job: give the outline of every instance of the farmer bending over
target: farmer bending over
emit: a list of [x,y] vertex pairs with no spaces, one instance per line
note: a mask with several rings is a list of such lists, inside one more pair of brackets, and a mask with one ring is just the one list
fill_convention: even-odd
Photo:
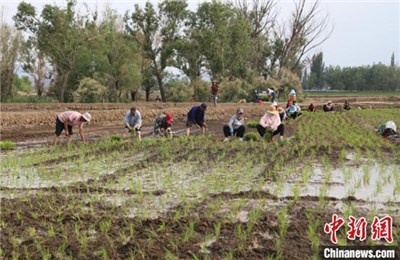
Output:
[[170,135],[168,136],[172,137],[172,133],[171,129],[172,123],[172,117],[173,117],[171,113],[165,114],[162,113],[156,118],[154,127],[153,131],[153,135],[156,136],[165,136]]
[[141,141],[141,131],[142,121],[140,112],[135,108],[137,107],[131,107],[129,111],[127,112],[125,116],[124,121],[125,126],[123,134],[124,138],[126,138],[128,137],[128,133],[133,133],[134,131],[137,133],[139,141],[140,139]]
[[190,134],[190,128],[194,125],[202,129],[202,133],[205,134],[206,128],[207,127],[204,121],[205,112],[208,106],[204,103],[200,104],[202,105],[197,106],[193,106],[187,115],[186,129],[186,133],[188,137]]
[[329,112],[334,111],[334,107],[332,103],[332,101],[328,101],[327,104],[326,103],[323,107],[323,111],[325,112]]
[[79,131],[82,142],[86,143],[86,141],[83,132],[83,123],[87,122],[88,123],[89,123],[91,119],[91,115],[87,112],[83,114],[80,113],[75,111],[68,111],[57,114],[56,121],[55,133],[56,135],[53,143],[56,144],[59,142],[59,137],[64,129],[65,133],[68,139],[68,143],[70,143],[71,142],[73,133],[72,128],[74,126],[79,126]]
[[223,130],[225,137],[224,142],[229,141],[229,136],[234,136],[235,134],[238,138],[239,136],[239,141],[243,141],[244,131],[245,133],[244,119],[243,115],[244,111],[243,108],[238,108],[236,114],[231,117],[228,123],[228,124],[223,126]]
[[265,114],[260,120],[259,124],[257,126],[257,130],[260,135],[261,138],[263,138],[267,130],[267,129],[271,129],[273,132],[267,141],[271,142],[272,141],[274,136],[278,134],[280,134],[280,139],[283,140],[284,130],[284,125],[281,121],[280,116],[279,118],[279,113],[275,108],[274,106],[269,106]]

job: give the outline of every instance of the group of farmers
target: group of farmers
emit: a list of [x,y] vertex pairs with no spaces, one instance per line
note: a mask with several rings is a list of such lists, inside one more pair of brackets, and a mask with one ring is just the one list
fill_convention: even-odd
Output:
[[[69,143],[73,135],[72,126],[78,126],[81,139],[84,143],[86,140],[83,131],[83,124],[91,121],[91,115],[87,112],[82,114],[76,111],[68,111],[58,114],[56,118],[55,136],[54,143],[59,143],[59,137],[64,130]],[[285,111],[275,103],[267,107],[266,112],[261,119],[256,129],[262,138],[270,128],[273,132],[269,140],[272,141],[273,136],[279,134],[283,139],[284,131],[283,119],[279,111]],[[225,136],[224,141],[228,141],[231,137],[235,136],[241,141],[243,141],[245,130],[244,108],[238,108],[235,114],[230,117],[228,124],[223,126],[223,132]],[[203,134],[206,132],[207,126],[205,122],[205,113],[207,109],[207,103],[202,103],[191,108],[187,115],[186,128],[186,135],[190,136],[190,131],[193,126],[200,128]],[[140,141],[141,139],[142,117],[140,111],[135,107],[131,107],[124,116],[124,124],[123,137],[127,138],[130,133],[135,133]],[[172,131],[171,129],[173,116],[170,112],[166,114],[162,113],[155,120],[153,131],[153,136],[172,136]]]
[[[271,132],[267,141],[272,142],[275,136],[279,135],[282,141],[285,130],[284,120],[288,117],[294,119],[302,114],[300,108],[296,103],[296,93],[293,89],[289,94],[286,109],[279,106],[273,97],[271,100],[271,104],[267,106],[266,112],[261,118],[256,127],[261,141],[267,132]],[[73,135],[72,126],[79,126],[79,131],[82,142],[86,142],[82,127],[84,123],[89,123],[91,119],[91,115],[87,112],[82,114],[75,111],[68,111],[58,114],[56,120],[54,145],[59,142],[59,137],[64,130],[69,143]],[[223,132],[225,137],[224,142],[228,141],[236,136],[239,141],[243,141],[244,134],[246,129],[245,125],[244,108],[238,108],[235,114],[231,116],[227,124],[223,126]],[[190,136],[190,131],[193,126],[200,128],[203,134],[206,132],[207,126],[205,122],[205,113],[207,109],[207,103],[202,103],[191,108],[187,115],[186,128],[186,135]],[[127,138],[130,133],[135,133],[140,141],[141,139],[142,117],[140,112],[134,105],[126,114],[124,118],[124,124],[123,137]],[[171,129],[173,117],[172,113],[161,113],[155,120],[153,131],[153,136],[167,136],[172,137],[172,131]],[[323,108],[324,112],[333,111],[333,106],[330,100]],[[312,103],[308,108],[309,111],[315,111],[315,107]],[[350,109],[350,104],[346,101],[344,107],[346,110]]]

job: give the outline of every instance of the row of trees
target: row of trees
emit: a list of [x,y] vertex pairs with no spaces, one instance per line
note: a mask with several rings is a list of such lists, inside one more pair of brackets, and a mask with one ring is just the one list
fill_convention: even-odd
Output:
[[34,86],[38,96],[44,95],[46,83],[51,85],[47,95],[54,95],[60,102],[71,101],[89,92],[91,101],[119,101],[142,88],[146,93],[146,98],[154,89],[159,89],[163,102],[172,97],[171,93],[178,90],[165,80],[165,68],[170,65],[181,69],[188,77],[190,86],[179,87],[185,92],[186,87],[195,99],[203,91],[198,89],[201,73],[205,71],[214,79],[223,80],[222,85],[238,85],[243,94],[234,98],[244,98],[252,88],[257,88],[268,84],[277,88],[283,92],[290,88],[301,89],[299,76],[307,65],[306,57],[310,50],[318,45],[328,37],[331,31],[327,29],[328,16],[319,17],[319,3],[306,4],[306,0],[296,1],[290,19],[281,25],[277,21],[278,12],[275,0],[253,0],[250,4],[247,0],[230,2],[213,1],[200,3],[195,11],[189,10],[186,0],[161,1],[156,7],[148,1],[144,6],[134,5],[133,11],[121,16],[115,10],[107,9],[100,16],[97,12],[77,13],[75,0],[68,0],[65,7],[47,4],[39,15],[33,5],[21,1],[14,17],[15,27],[2,23],[1,30],[1,99],[6,100],[13,95],[12,84],[17,64],[21,64],[24,71],[34,79]]
[[303,76],[303,80],[302,84],[304,89],[314,89],[319,90],[328,89],[352,91],[393,91],[400,90],[400,67],[396,66],[394,54],[391,57],[391,65],[387,66],[383,64],[377,64],[370,66],[348,67],[331,66],[325,67],[323,60],[323,54],[321,51],[320,53],[313,55],[310,67],[310,74],[305,73]]

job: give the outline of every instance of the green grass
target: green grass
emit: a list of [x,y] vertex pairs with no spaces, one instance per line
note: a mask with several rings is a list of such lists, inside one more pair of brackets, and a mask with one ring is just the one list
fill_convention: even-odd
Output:
[[15,149],[16,145],[11,141],[0,141],[0,149],[3,150],[11,150]]

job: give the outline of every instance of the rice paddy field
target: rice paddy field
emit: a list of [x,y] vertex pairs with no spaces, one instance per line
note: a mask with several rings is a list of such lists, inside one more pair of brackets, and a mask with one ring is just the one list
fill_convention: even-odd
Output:
[[[140,142],[134,138],[129,140],[106,137],[91,140],[88,144],[74,143],[70,145],[42,145],[1,152],[0,194],[1,202],[0,229],[0,258],[7,259],[320,259],[321,246],[342,245],[372,246],[379,245],[392,246],[399,257],[400,229],[400,145],[394,140],[384,139],[375,132],[379,123],[394,120],[400,127],[400,111],[398,107],[377,108],[369,109],[354,109],[345,112],[323,113],[305,113],[297,119],[285,121],[286,138],[269,143],[263,140],[222,142],[222,122],[217,118],[209,124],[207,135],[199,135],[196,131],[189,137],[177,134],[173,139],[147,137]],[[367,225],[365,238],[349,239],[351,217],[358,219],[364,218]],[[384,232],[377,238],[371,225],[377,220],[383,220],[388,217],[392,220],[390,234]],[[332,232],[327,232],[334,214],[346,222],[336,231],[336,244],[332,242]],[[247,120],[257,120],[263,114],[254,110]],[[254,128],[248,128],[246,132],[255,132]]]

